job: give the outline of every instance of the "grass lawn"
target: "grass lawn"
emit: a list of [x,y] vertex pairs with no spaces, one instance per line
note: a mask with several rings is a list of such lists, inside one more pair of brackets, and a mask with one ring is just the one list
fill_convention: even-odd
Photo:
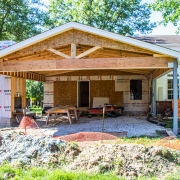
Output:
[[66,172],[59,169],[50,169],[38,167],[32,167],[28,168],[22,167],[13,167],[9,165],[4,165],[0,167],[0,179],[4,179],[23,180],[66,180],[117,180],[122,179],[124,178],[119,178],[116,176],[112,174],[89,174],[82,172],[77,172],[79,173],[73,172]]
[[36,112],[37,115],[42,115],[42,107],[36,108],[32,108],[34,107],[30,108],[29,107],[30,111],[35,112]]
[[[173,128],[173,119],[163,119],[162,122],[164,122],[166,124],[166,128]],[[180,123],[179,121],[178,126],[180,129]]]
[[[125,180],[125,178],[116,176],[117,175],[109,173],[101,174],[90,174],[83,172],[69,172],[63,171],[59,169],[55,168],[53,170],[53,168],[33,167],[27,167],[29,168],[23,167],[17,167],[6,164],[7,165],[4,165],[0,166],[0,179],[2,180],[6,179],[19,180]],[[168,177],[167,177],[163,180],[169,180],[180,179],[180,172],[170,174]],[[137,178],[133,178],[133,180],[155,180],[158,178],[154,177],[141,177]]]

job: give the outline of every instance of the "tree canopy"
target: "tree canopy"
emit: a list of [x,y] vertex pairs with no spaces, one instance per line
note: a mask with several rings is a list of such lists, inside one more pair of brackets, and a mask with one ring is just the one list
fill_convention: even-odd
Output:
[[45,7],[41,2],[41,0],[0,0],[0,40],[12,40],[17,41],[15,42],[21,41],[27,38],[35,35],[42,32],[45,28],[47,23],[48,23],[48,16],[46,10],[45,12]]
[[180,33],[180,1],[178,0],[156,0],[155,2],[149,5],[149,7],[155,11],[163,13],[162,14],[162,20],[163,21],[159,22],[165,26],[170,22],[174,24],[176,27],[177,25],[177,33]]
[[44,86],[42,82],[34,81],[30,80],[26,80],[26,97],[31,99],[31,100],[33,99],[37,101],[40,101],[40,103],[43,99],[43,94]]
[[51,17],[53,21],[54,26],[58,26],[67,22],[73,21],[88,25],[120,34],[125,35],[127,34],[132,35],[139,32],[143,34],[150,33],[155,26],[156,28],[156,23],[151,23],[150,18],[151,12],[145,4],[140,4],[142,0],[84,0],[49,0],[49,12]]

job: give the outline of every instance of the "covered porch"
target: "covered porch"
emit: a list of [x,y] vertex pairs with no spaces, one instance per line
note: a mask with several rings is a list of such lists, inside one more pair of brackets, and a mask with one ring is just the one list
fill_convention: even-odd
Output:
[[[178,134],[177,87],[177,65],[180,55],[180,53],[166,48],[144,42],[128,37],[119,35],[91,27],[76,23],[68,23],[61,26],[31,38],[16,44],[0,52],[0,72],[5,81],[5,77],[10,77],[8,81],[10,93],[8,102],[3,102],[2,107],[10,106],[8,113],[2,108],[0,115],[1,123],[6,118],[11,118],[15,109],[15,98],[20,91],[22,102],[20,107],[25,108],[25,80],[28,79],[41,81],[45,82],[44,89],[44,106],[50,106],[55,107],[61,105],[71,105],[79,107],[93,107],[93,98],[109,98],[109,104],[113,104],[119,106],[123,106],[126,113],[147,113],[149,109],[149,105],[151,105],[153,114],[157,112],[155,104],[156,98],[154,93],[155,83],[155,79],[173,70],[174,87],[173,90],[174,95],[173,130],[176,135]],[[2,94],[2,100],[5,94]]]

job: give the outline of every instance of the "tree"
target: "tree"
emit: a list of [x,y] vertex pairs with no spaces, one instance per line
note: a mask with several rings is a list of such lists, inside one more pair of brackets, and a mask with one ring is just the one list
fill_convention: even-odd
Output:
[[156,27],[156,23],[151,23],[149,19],[152,12],[147,8],[146,4],[140,4],[141,0],[83,0],[50,0],[49,11],[50,15],[52,18],[54,26],[58,26],[67,22],[73,21],[92,26],[98,28],[125,35],[127,34],[132,35],[136,32],[139,32],[144,34],[152,32],[152,28]]
[[49,20],[47,13],[45,10],[45,6],[41,3],[41,0],[0,0],[0,40],[10,40],[10,39],[15,41],[18,42],[42,32],[45,28]]
[[154,11],[161,12],[162,14],[162,21],[159,23],[162,24],[165,26],[170,22],[174,24],[172,25],[178,26],[177,29],[176,33],[180,33],[180,1],[178,0],[156,0],[155,2],[149,5],[150,9],[153,9]]
[[30,80],[26,80],[26,97],[31,99],[31,101],[34,100],[41,102],[43,99],[43,91],[44,87],[42,82],[34,81]]

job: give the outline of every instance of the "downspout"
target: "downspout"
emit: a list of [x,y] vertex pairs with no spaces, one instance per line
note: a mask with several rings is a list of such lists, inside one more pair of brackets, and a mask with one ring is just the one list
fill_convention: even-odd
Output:
[[178,93],[177,82],[177,76],[178,64],[177,59],[174,59],[173,66],[173,97],[174,101],[172,102],[174,103],[173,106],[173,131],[175,135],[178,135],[178,98],[177,91]]
[[153,93],[152,94],[152,98],[153,110],[152,112],[155,116],[156,114],[156,79],[153,79],[152,88]]

